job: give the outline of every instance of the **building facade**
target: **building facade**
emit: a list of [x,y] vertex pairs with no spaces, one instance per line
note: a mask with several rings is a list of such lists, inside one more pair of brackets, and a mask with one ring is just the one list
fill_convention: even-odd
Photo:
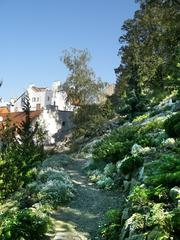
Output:
[[10,101],[10,112],[19,112],[23,111],[23,100],[26,94],[28,94],[30,102],[31,110],[32,111],[34,111],[44,109],[53,109],[65,111],[72,111],[73,107],[70,105],[66,103],[66,94],[63,90],[60,81],[54,81],[51,89],[48,88],[38,87],[34,85],[30,85],[27,89],[22,95],[17,98],[12,98]]

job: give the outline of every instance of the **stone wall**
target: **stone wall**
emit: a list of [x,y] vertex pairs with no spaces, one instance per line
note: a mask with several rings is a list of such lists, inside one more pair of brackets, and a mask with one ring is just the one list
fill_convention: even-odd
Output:
[[54,109],[50,109],[48,110],[44,110],[40,115],[37,120],[39,122],[43,129],[47,131],[45,143],[46,145],[55,144],[59,141],[63,139],[65,135],[69,133],[72,129],[73,128],[72,117],[73,113],[69,111],[62,111]]

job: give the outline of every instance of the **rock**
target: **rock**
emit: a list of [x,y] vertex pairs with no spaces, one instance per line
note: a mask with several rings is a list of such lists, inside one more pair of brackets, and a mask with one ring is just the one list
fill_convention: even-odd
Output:
[[142,167],[141,168],[138,175],[138,180],[142,181],[144,178],[144,166]]
[[137,184],[137,180],[134,178],[133,177],[130,183],[130,193],[132,191]]
[[128,191],[130,186],[130,182],[126,180],[123,181],[124,190],[125,192]]
[[122,213],[122,217],[121,218],[122,222],[126,221],[129,217],[130,216],[130,212],[129,208],[125,208]]
[[176,203],[178,202],[178,201],[177,197],[180,196],[180,188],[176,186],[172,188],[171,187],[169,194],[172,200]]
[[162,145],[165,147],[170,147],[174,146],[175,142],[175,139],[173,138],[168,138],[162,142]]
[[141,145],[135,144],[132,146],[131,153],[133,156],[136,156],[143,151],[143,147]]

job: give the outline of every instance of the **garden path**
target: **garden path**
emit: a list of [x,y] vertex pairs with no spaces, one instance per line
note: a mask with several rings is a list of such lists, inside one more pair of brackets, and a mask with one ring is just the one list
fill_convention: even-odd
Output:
[[65,167],[65,169],[72,179],[76,190],[76,193],[74,199],[67,206],[61,207],[56,211],[52,215],[55,222],[55,236],[51,239],[56,240],[95,240],[98,232],[98,226],[102,219],[104,214],[108,209],[121,207],[122,202],[122,198],[119,193],[115,193],[111,191],[106,191],[98,189],[95,185],[90,182],[87,177],[83,170],[83,167],[86,161],[87,160],[81,159],[75,159]]

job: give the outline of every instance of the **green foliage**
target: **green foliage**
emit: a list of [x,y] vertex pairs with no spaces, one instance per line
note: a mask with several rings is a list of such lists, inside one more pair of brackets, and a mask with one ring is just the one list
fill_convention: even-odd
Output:
[[95,103],[101,90],[103,86],[102,82],[99,79],[97,80],[94,72],[88,65],[91,58],[90,54],[87,50],[83,50],[72,48],[72,49],[64,51],[61,60],[66,66],[68,69],[70,73],[68,77],[65,82],[63,87],[67,94],[67,102],[79,106]]
[[102,238],[102,239],[107,240],[114,240],[119,238],[119,236],[121,228],[121,224],[120,224],[122,212],[118,209],[111,209],[107,211],[105,215],[105,219],[103,225],[102,225],[100,230],[100,234]]
[[144,147],[148,146],[150,147],[154,147],[159,146],[159,140],[161,143],[161,139],[163,140],[165,136],[160,132],[163,131],[163,127],[164,121],[165,119],[162,117],[160,117],[148,122],[140,127],[137,133],[137,138],[136,142],[142,146]]
[[119,169],[123,174],[130,174],[139,167],[143,165],[144,160],[142,156],[130,156],[125,158],[121,161]]
[[169,192],[167,188],[163,187],[161,186],[163,185],[159,185],[159,186],[151,188],[150,189],[150,198],[156,202],[160,202],[159,201],[163,202],[167,202],[169,198],[168,195]]
[[[171,90],[178,89],[180,76],[179,73],[180,52],[179,41],[179,27],[177,23],[179,15],[178,10],[178,4],[175,4],[176,1],[166,1],[171,2],[171,6],[168,4],[164,4],[164,1],[141,1],[140,9],[136,11],[133,18],[125,21],[122,27],[124,34],[119,39],[121,46],[119,50],[119,55],[121,58],[121,63],[116,70],[117,77],[116,88],[116,94],[117,100],[114,102],[118,102],[121,109],[129,107],[129,113],[137,113],[141,109],[139,105],[144,105],[144,98],[149,102],[151,102],[152,98],[157,99],[163,94],[164,95],[168,94]],[[134,97],[131,96],[133,92]]]
[[[34,138],[39,127],[36,123],[34,129],[31,125],[30,110],[30,106],[28,96],[24,98],[24,106],[25,120],[21,124],[21,125],[15,128],[10,128],[10,124],[6,124],[6,128],[2,132],[4,145],[0,157],[0,197],[2,198],[6,197],[11,193],[17,190],[22,187],[23,187],[34,179],[35,179],[36,173],[35,167],[41,162],[44,156],[44,152],[43,145],[41,141],[35,143]],[[10,142],[9,137],[13,137]]]
[[137,117],[133,119],[133,123],[136,123],[141,122],[149,117],[149,114],[146,113],[140,116],[137,116]]
[[166,154],[161,157],[160,161],[156,162],[155,161],[152,165],[152,169],[155,170],[151,172],[151,174],[146,181],[147,181],[147,183],[151,185],[156,186],[163,185],[161,186],[169,187],[178,186],[180,183],[180,160],[178,155]]
[[114,111],[111,103],[109,99],[106,102],[102,104],[97,105],[99,104],[84,105],[78,108],[76,112],[74,114],[73,120],[75,127],[73,133],[74,139],[81,136],[89,137],[93,137],[96,135],[102,135],[103,131],[103,126],[106,122],[107,120],[112,118],[114,115]]
[[37,181],[33,183],[31,183],[31,187],[35,190],[34,191],[37,195],[38,200],[42,203],[48,203],[52,205],[52,206],[56,206],[69,201],[74,196],[73,191],[74,193],[74,189],[73,184],[71,180],[64,170],[63,171],[62,165],[67,164],[65,163],[71,159],[66,155],[64,154],[60,154],[46,159],[42,164],[40,168],[40,170],[37,176]]
[[116,165],[112,163],[110,163],[106,165],[104,169],[104,174],[108,177],[112,177],[116,174],[117,168],[116,170]]
[[133,190],[133,192],[129,195],[129,199],[132,203],[133,206],[144,206],[148,205],[150,193],[150,190],[142,186],[136,186]]
[[129,153],[133,144],[138,127],[129,126],[127,127],[122,127],[114,131],[109,135],[105,137],[102,141],[98,142],[94,148],[93,155],[94,160],[97,161],[101,161],[112,162],[116,163],[118,160],[122,159],[126,156],[125,155]]
[[164,122],[164,126],[165,130],[169,137],[178,138],[180,137],[180,113],[175,113],[177,114],[173,115]]
[[179,208],[175,208],[172,213],[173,214],[172,218],[172,222],[174,230],[175,231],[177,236],[179,236],[180,232],[180,209]]
[[156,203],[158,204],[153,204],[152,208],[150,210],[150,215],[148,219],[147,225],[151,226],[157,226],[157,225],[162,229],[168,232],[170,232],[172,229],[172,213],[166,213],[163,207],[163,204],[161,203]]
[[45,239],[45,232],[46,234],[48,228],[49,222],[48,218],[44,217],[43,215],[39,215],[31,210],[29,209],[19,211],[10,213],[7,215],[3,216],[2,215],[3,219],[0,219],[0,235],[1,239],[14,240],[20,240],[22,239],[27,240],[32,239],[41,240]]

